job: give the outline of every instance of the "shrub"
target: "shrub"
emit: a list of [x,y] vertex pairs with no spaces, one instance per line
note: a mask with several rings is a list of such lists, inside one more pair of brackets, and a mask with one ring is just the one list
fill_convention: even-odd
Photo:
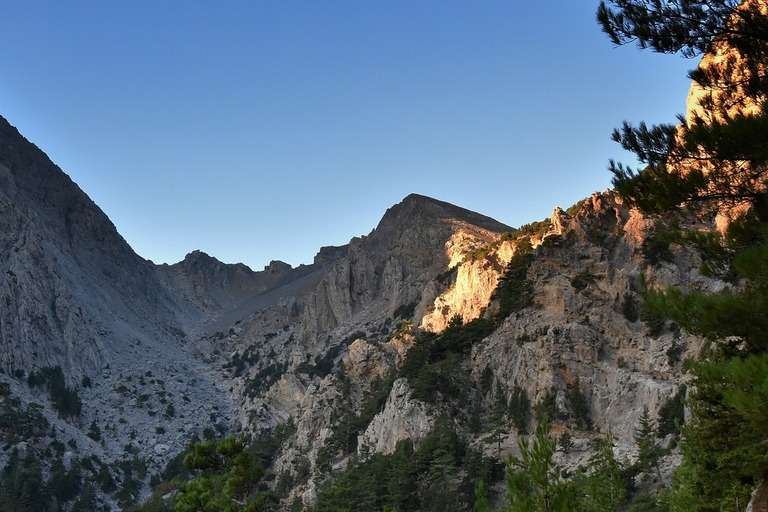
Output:
[[533,259],[533,251],[529,239],[518,242],[517,251],[508,264],[503,275],[500,279],[494,294],[499,301],[499,309],[496,316],[498,320],[504,319],[513,313],[531,304],[533,299],[533,282],[528,279],[528,267]]
[[60,366],[54,367],[46,367],[41,369],[39,373],[34,372],[30,372],[27,381],[30,388],[44,384],[48,387],[50,397],[53,408],[57,411],[60,417],[67,418],[75,417],[80,415],[82,407],[82,403],[79,397],[76,389],[71,389],[66,386],[63,372]]
[[645,260],[651,265],[657,267],[663,262],[671,262],[674,260],[674,256],[670,248],[670,243],[658,238],[654,235],[649,235],[643,240],[640,251]]
[[680,428],[684,422],[684,412],[685,404],[686,386],[682,385],[674,396],[667,400],[660,408],[658,412],[657,436],[662,438],[669,434],[680,435]]

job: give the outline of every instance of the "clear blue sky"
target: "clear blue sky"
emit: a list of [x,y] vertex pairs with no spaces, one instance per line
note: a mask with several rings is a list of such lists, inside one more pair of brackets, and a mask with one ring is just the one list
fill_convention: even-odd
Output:
[[553,0],[548,2],[395,0],[381,1],[89,1],[63,2],[29,0],[0,3],[0,114],[49,155],[107,214],[138,254],[157,263],[178,261],[197,248],[229,263],[243,262],[258,270],[274,258],[296,265],[309,262],[322,245],[341,245],[372,230],[386,210],[414,191],[491,216],[512,226],[546,218],[556,206],[566,207],[611,184],[606,162],[612,157],[633,163],[610,138],[611,131],[623,121],[671,122],[684,109],[689,82],[684,73],[697,63],[626,47],[614,48],[593,19],[597,1]]

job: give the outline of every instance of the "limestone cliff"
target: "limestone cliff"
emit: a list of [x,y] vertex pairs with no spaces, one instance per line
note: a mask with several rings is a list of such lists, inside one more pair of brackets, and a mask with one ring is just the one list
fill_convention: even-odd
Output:
[[[351,462],[378,452],[391,454],[404,439],[418,449],[443,415],[469,446],[495,461],[516,449],[517,434],[510,418],[493,412],[508,407],[513,394],[528,396],[528,407],[520,418],[529,432],[534,424],[534,406],[548,408],[557,434],[572,433],[573,450],[558,456],[573,468],[590,457],[590,438],[609,429],[615,434],[618,455],[637,457],[634,434],[644,407],[657,420],[661,407],[677,396],[686,378],[681,361],[698,350],[701,341],[641,312],[640,287],[674,285],[712,291],[726,285],[698,274],[696,255],[672,245],[659,260],[645,250],[654,235],[655,223],[626,208],[612,192],[598,193],[566,211],[556,208],[550,219],[520,231],[473,212],[425,196],[411,195],[388,210],[372,233],[351,240],[348,246],[322,249],[313,264],[296,268],[275,261],[258,273],[242,265],[227,265],[197,250],[175,265],[156,266],[133,253],[104,214],[43,154],[3,121],[0,125],[0,290],[4,306],[0,322],[3,347],[0,378],[24,404],[41,402],[60,436],[78,446],[79,453],[112,463],[129,453],[149,466],[133,497],[116,499],[106,491],[99,497],[105,510],[148,494],[151,474],[158,478],[165,465],[195,436],[240,432],[256,439],[284,431],[268,468],[270,487],[279,492],[285,507],[299,497],[307,504]],[[480,322],[484,335],[452,354],[452,367],[436,365],[438,355],[427,355],[424,363],[440,370],[432,374],[403,373],[412,349],[450,328],[460,318],[459,325]],[[71,390],[77,388],[84,405],[78,418],[56,418],[51,397],[28,379],[30,373],[61,366]],[[498,285],[510,262],[530,246],[533,251],[524,270],[531,298],[507,318],[501,318]],[[456,372],[464,390],[458,399],[439,387],[424,393],[425,380],[439,378],[442,370]],[[24,446],[41,454],[59,440],[49,431]],[[673,449],[660,470],[667,479],[679,456]],[[109,470],[113,478],[129,478],[116,465]],[[511,433],[491,444],[487,439],[500,430]],[[0,465],[12,454],[2,452]]]
[[[274,470],[300,484],[291,495],[311,504],[326,476],[329,449],[331,466],[342,469],[348,462],[335,447],[343,416],[351,411],[367,419],[357,432],[356,453],[391,453],[399,441],[410,438],[417,447],[447,405],[428,404],[414,397],[407,379],[388,380],[401,364],[418,331],[442,331],[456,314],[465,322],[493,315],[497,308],[496,285],[524,236],[500,225],[474,225],[459,211],[421,197],[410,197],[387,213],[374,233],[351,242],[347,256],[335,264],[315,288],[239,323],[243,332],[220,347],[221,354],[258,354],[256,364],[235,377],[234,397],[241,397],[239,422],[247,431],[264,432],[292,417],[298,430],[278,458]],[[612,192],[594,195],[566,212],[557,207],[542,232],[532,237],[534,253],[527,277],[533,284],[533,304],[506,319],[473,350],[463,365],[479,389],[489,375],[493,386],[474,398],[482,422],[497,401],[500,390],[524,389],[532,405],[552,400],[560,431],[573,431],[575,448],[564,461],[575,466],[589,458],[591,431],[574,420],[574,392],[584,397],[588,424],[598,431],[613,431],[621,457],[637,457],[634,435],[643,409],[647,406],[655,420],[662,406],[674,399],[685,379],[680,361],[699,350],[701,342],[665,324],[651,325],[639,314],[641,275],[648,286],[676,286],[715,289],[723,284],[699,275],[696,255],[674,246],[665,261],[650,261],[643,253],[643,242],[653,235],[654,223],[622,205]],[[364,408],[382,381],[387,385],[377,414],[366,418]],[[662,466],[667,478],[679,457],[674,450]],[[495,450],[470,432],[465,433],[490,456]],[[502,454],[515,448],[515,435],[502,442]],[[297,460],[308,460],[309,467],[297,468]],[[533,415],[528,413],[528,427],[533,428]],[[302,479],[307,470],[314,478]]]

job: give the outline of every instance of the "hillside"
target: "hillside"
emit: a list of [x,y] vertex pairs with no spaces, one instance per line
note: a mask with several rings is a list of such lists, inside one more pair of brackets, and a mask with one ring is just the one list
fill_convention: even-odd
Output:
[[[664,421],[685,379],[682,362],[701,342],[641,311],[640,282],[710,289],[721,285],[695,271],[696,257],[680,247],[665,248],[661,260],[648,252],[654,223],[623,206],[612,192],[597,194],[565,212],[558,208],[550,219],[515,230],[487,217],[425,196],[411,195],[387,211],[375,230],[341,248],[323,248],[313,265],[295,268],[276,261],[258,273],[242,265],[227,265],[196,251],[177,264],[157,266],[136,256],[101,211],[46,156],[4,122],[0,148],[4,232],[2,285],[7,306],[0,327],[5,342],[2,380],[8,384],[4,407],[18,419],[5,427],[4,463],[35,457],[46,480],[63,467],[63,475],[82,479],[70,503],[87,491],[96,496],[96,509],[116,509],[146,497],[151,487],[176,476],[180,455],[192,439],[244,433],[258,446],[271,446],[261,459],[267,466],[267,487],[276,506],[323,504],[323,490],[336,478],[348,478],[373,452],[392,457],[408,442],[414,451],[432,443],[437,430],[454,437],[465,452],[454,455],[449,496],[457,509],[470,509],[478,478],[474,466],[491,482],[507,452],[517,453],[518,435],[534,430],[537,415],[548,414],[555,434],[570,441],[557,459],[570,469],[588,461],[593,437],[612,431],[617,457],[630,463],[639,457],[634,435],[646,406],[653,421]],[[659,474],[666,481],[679,456],[674,448],[660,461]],[[507,272],[522,260],[522,287],[507,292],[496,284],[521,280]],[[677,433],[674,428],[658,443],[673,447]],[[431,472],[435,462],[425,455],[418,472]],[[31,415],[36,403],[42,404],[42,417]]]

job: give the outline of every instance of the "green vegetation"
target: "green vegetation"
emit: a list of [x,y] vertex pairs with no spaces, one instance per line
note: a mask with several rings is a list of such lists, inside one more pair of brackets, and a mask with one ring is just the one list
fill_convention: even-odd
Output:
[[472,387],[468,373],[463,366],[464,359],[474,344],[480,341],[493,332],[494,324],[492,320],[480,318],[464,324],[460,316],[454,316],[441,334],[425,332],[418,335],[413,346],[409,349],[399,371],[399,376],[407,378],[413,390],[413,395],[420,400],[433,403],[442,400],[454,399],[462,403],[466,401],[468,391]]
[[614,458],[612,437],[610,433],[604,438],[598,440],[596,450],[586,467],[581,467],[576,475],[570,476],[554,460],[557,442],[549,433],[548,423],[546,419],[538,425],[532,438],[521,438],[519,444],[521,458],[510,455],[506,463],[507,505],[500,509],[494,509],[486,497],[485,484],[481,482],[476,491],[476,509],[480,512],[537,512],[610,511],[617,510],[627,502],[626,493],[627,482],[624,478],[622,465]]
[[260,358],[256,350],[256,346],[254,345],[245,350],[242,355],[239,352],[235,354],[229,362],[224,365],[224,369],[233,369],[233,377],[237,377],[241,375],[249,368],[258,362]]
[[659,416],[657,432],[657,436],[661,438],[670,434],[679,435],[685,418],[685,398],[687,387],[683,384],[674,396],[665,402],[660,408],[658,412]]
[[259,393],[268,389],[281,378],[283,374],[288,370],[288,363],[272,363],[259,371],[252,377],[245,378],[245,395],[254,399]]
[[195,476],[191,481],[176,483],[177,495],[175,508],[176,512],[235,512],[239,511],[254,512],[262,509],[262,499],[258,498],[257,485],[263,474],[261,467],[246,451],[242,440],[229,436],[218,441],[212,440],[196,443],[193,448],[193,452],[186,455],[183,462],[185,467],[194,472]]
[[533,283],[527,277],[529,266],[533,259],[533,251],[529,239],[522,239],[518,244],[514,255],[508,264],[494,294],[499,301],[499,308],[496,319],[503,319],[532,303],[533,295]]
[[449,419],[444,416],[437,419],[433,430],[421,443],[419,450],[414,450],[411,440],[401,441],[392,455],[374,454],[368,457],[353,458],[347,469],[337,474],[333,480],[324,485],[318,496],[314,512],[370,511],[397,510],[402,512],[419,511],[467,510],[474,500],[474,489],[480,479],[493,479],[494,463],[468,448],[465,442],[455,431]]
[[[710,511],[742,509],[768,469],[766,439],[768,384],[768,279],[768,151],[768,18],[758,10],[759,3],[739,5],[738,1],[707,2],[693,1],[646,2],[638,0],[602,2],[597,15],[604,30],[616,45],[632,42],[659,52],[698,56],[715,45],[726,44],[740,57],[723,59],[719,65],[696,69],[690,76],[700,87],[713,93],[700,102],[700,113],[681,125],[633,126],[625,123],[613,138],[648,166],[637,172],[612,161],[613,183],[625,202],[647,213],[668,216],[670,211],[686,209],[701,217],[729,211],[734,218],[725,232],[677,232],[677,241],[698,250],[706,273],[739,282],[740,286],[714,294],[672,289],[646,291],[646,310],[651,314],[675,320],[684,330],[711,340],[698,362],[691,366],[693,381],[688,400],[692,420],[682,428],[683,462],[676,472],[672,489],[664,498],[671,511]],[[675,433],[681,417],[682,394],[663,408],[658,432]],[[663,241],[652,241],[643,250],[651,264],[669,256]],[[644,426],[641,433],[641,453],[651,465],[655,446]],[[649,327],[654,330],[662,323],[655,319]]]
[[39,372],[30,372],[27,382],[31,389],[38,385],[45,385],[49,392],[52,405],[62,418],[71,418],[79,416],[82,408],[82,403],[78,395],[77,389],[71,389],[66,386],[64,375],[60,366],[42,368]]
[[[77,453],[77,445],[71,437],[65,443],[55,438],[51,439],[56,433],[42,414],[43,406],[35,403],[23,407],[19,398],[11,395],[8,383],[0,383],[0,441],[8,456],[8,461],[0,473],[0,510],[23,512],[70,510],[83,512],[94,510],[95,490],[94,485],[99,485],[104,492],[113,493],[127,506],[137,497],[142,478],[141,469],[143,462],[135,458],[123,461],[111,467],[104,464],[95,457],[70,458],[68,468],[63,461],[67,449]],[[88,432],[91,437],[97,437],[101,433],[93,422]],[[124,475],[122,486],[116,484],[113,475]],[[46,372],[34,373],[30,375],[36,380]]]
[[371,382],[363,397],[359,413],[352,409],[349,394],[349,382],[347,376],[342,377],[342,383],[343,395],[340,410],[344,411],[340,417],[333,424],[333,433],[319,452],[317,465],[322,468],[329,469],[330,461],[338,456],[352,453],[357,447],[357,439],[373,418],[382,408],[389,394],[396,375],[393,371],[388,376],[374,378]]
[[303,373],[312,376],[317,376],[323,378],[330,374],[334,366],[334,361],[341,351],[342,346],[338,345],[329,349],[325,356],[316,359],[315,365],[313,365],[306,362],[299,364],[296,370],[299,373]]
[[543,239],[544,235],[551,229],[551,219],[544,219],[543,221],[538,221],[523,225],[515,231],[514,235],[518,238],[525,236],[534,236],[540,239]]

